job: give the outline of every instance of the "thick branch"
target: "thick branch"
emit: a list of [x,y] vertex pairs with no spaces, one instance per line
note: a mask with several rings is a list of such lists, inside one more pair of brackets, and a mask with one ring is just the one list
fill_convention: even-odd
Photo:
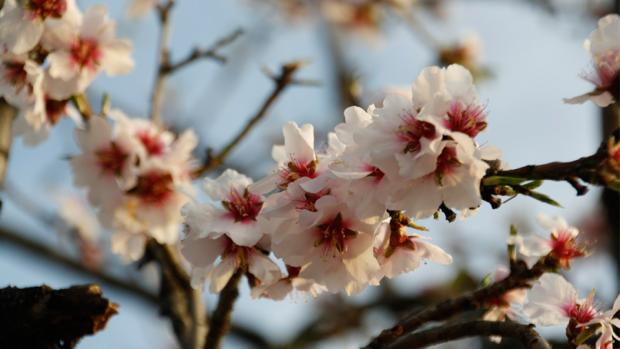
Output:
[[196,349],[201,348],[205,336],[206,328],[204,321],[204,312],[200,292],[192,288],[190,278],[182,267],[176,251],[172,246],[160,244],[151,239],[147,244],[145,257],[142,264],[154,259],[159,264],[161,275],[161,282],[159,296],[159,302],[162,315],[169,317],[172,323],[175,334],[182,348],[187,349]]
[[169,63],[161,68],[164,74],[171,74],[184,67],[198,60],[208,58],[213,59],[221,63],[225,63],[227,59],[226,57],[221,55],[218,51],[222,48],[232,43],[243,34],[243,30],[239,28],[227,35],[221,38],[208,48],[204,49],[198,48],[194,48],[188,56],[175,63]]
[[209,328],[204,349],[219,349],[221,341],[230,328],[231,324],[231,320],[234,304],[239,294],[238,285],[239,287],[239,282],[244,272],[242,268],[239,268],[230,279],[220,294],[217,306],[211,317],[209,324]]
[[195,171],[194,176],[198,177],[220,166],[235,148],[250,132],[258,123],[262,119],[266,116],[269,109],[288,86],[296,82],[293,78],[295,73],[301,66],[301,62],[293,62],[282,65],[279,76],[272,77],[275,85],[273,90],[252,118],[246,124],[242,130],[216,155],[209,153],[207,155],[206,163]]
[[474,336],[500,336],[506,338],[513,338],[519,341],[525,348],[532,349],[550,349],[549,344],[534,330],[533,326],[519,324],[512,322],[471,321],[437,327],[432,329],[422,331],[408,335],[399,340],[392,345],[388,346],[389,349],[406,349],[421,348],[436,344]]
[[446,320],[456,314],[481,308],[485,306],[493,300],[512,290],[520,288],[529,288],[531,282],[537,279],[546,271],[552,268],[548,263],[553,262],[548,259],[543,259],[531,268],[528,268],[526,264],[522,261],[515,264],[513,269],[508,277],[502,280],[483,288],[456,298],[450,299],[406,316],[393,327],[385,330],[378,336],[371,341],[365,348],[372,349],[384,348],[402,336],[414,331],[427,322]]
[[54,290],[44,285],[39,287],[22,288],[10,287],[0,289],[0,327],[2,331],[0,338],[0,348],[37,348],[48,349],[73,348],[84,335],[91,335],[104,328],[111,316],[117,314],[117,305],[102,297],[100,288],[96,285],[74,286],[66,289]]

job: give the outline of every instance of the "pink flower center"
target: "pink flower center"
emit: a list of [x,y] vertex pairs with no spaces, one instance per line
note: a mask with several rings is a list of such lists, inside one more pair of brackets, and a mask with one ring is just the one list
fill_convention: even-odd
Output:
[[70,51],[71,58],[74,64],[78,65],[81,69],[86,68],[93,70],[98,66],[102,56],[98,41],[96,39],[88,38],[77,38],[71,46]]
[[232,187],[228,196],[228,200],[222,202],[223,206],[228,210],[227,216],[234,219],[235,222],[249,223],[255,221],[262,207],[263,203],[260,197],[249,192],[246,188],[242,194]]
[[66,11],[67,7],[66,0],[29,0],[26,5],[26,7],[30,12],[31,18],[35,18],[43,20],[49,17],[54,18],[61,18]]
[[317,160],[312,160],[307,162],[291,161],[288,163],[286,168],[281,169],[279,175],[282,179],[278,186],[279,189],[284,190],[287,188],[288,184],[300,178],[315,178],[318,174],[316,171],[317,164]]
[[173,185],[173,179],[170,173],[157,170],[152,171],[139,176],[137,180],[136,186],[128,191],[128,194],[137,196],[146,204],[161,204],[171,197],[174,192]]
[[442,185],[443,179],[445,176],[449,175],[455,171],[461,164],[457,157],[457,153],[455,147],[451,146],[445,146],[442,151],[438,157],[436,167],[434,174],[436,180],[439,185]]
[[567,231],[562,230],[551,236],[550,244],[551,250],[550,254],[557,259],[561,266],[566,267],[570,266],[570,261],[575,258],[584,256],[585,252],[577,244],[573,236]]
[[10,85],[14,86],[17,92],[27,86],[27,73],[24,68],[25,63],[21,62],[15,62],[7,61],[3,63],[5,69],[5,73],[3,77]]
[[148,131],[139,131],[136,135],[145,148],[148,154],[153,156],[158,156],[164,153],[165,146],[163,142],[155,135],[150,134]]
[[46,96],[45,98],[45,102],[46,116],[48,121],[51,125],[55,125],[60,119],[62,117],[67,114],[67,108],[68,100],[55,100],[50,98]]
[[97,163],[103,173],[115,175],[120,176],[123,168],[128,157],[128,154],[114,142],[111,142],[109,148],[101,149],[95,152]]
[[450,105],[448,112],[448,119],[445,120],[444,125],[450,130],[464,133],[473,138],[486,128],[487,124],[485,120],[484,107],[480,105],[465,105],[459,102],[455,102]]
[[304,200],[294,200],[295,205],[296,209],[301,210],[305,210],[313,212],[317,212],[315,205],[318,200],[325,195],[327,195],[330,193],[330,189],[326,188],[316,193],[304,192]]
[[436,135],[435,126],[427,122],[418,120],[414,115],[408,115],[403,118],[404,123],[399,128],[396,133],[399,140],[406,145],[403,150],[404,153],[417,152],[421,149],[421,142],[422,138],[433,139]]
[[582,304],[578,304],[574,302],[563,307],[563,312],[564,310],[566,316],[575,321],[579,324],[584,324],[589,322],[596,316],[597,312],[596,308],[589,302],[586,302]]
[[323,246],[326,255],[331,251],[334,252],[334,248],[338,253],[343,253],[346,248],[346,242],[351,239],[357,236],[357,232],[348,228],[348,224],[343,220],[342,216],[339,212],[334,218],[318,226],[319,237],[314,246]]
[[385,175],[386,174],[377,167],[368,164],[364,164],[364,169],[370,172],[367,176],[373,179],[373,183],[378,183],[382,180]]

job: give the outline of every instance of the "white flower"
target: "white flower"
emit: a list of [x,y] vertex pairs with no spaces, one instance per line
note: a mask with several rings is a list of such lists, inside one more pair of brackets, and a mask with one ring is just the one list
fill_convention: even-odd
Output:
[[45,29],[45,23],[49,20],[60,20],[64,18],[67,13],[74,17],[78,12],[73,0],[28,0],[22,1],[10,0],[6,0],[0,14],[0,47],[2,51],[9,51],[16,54],[26,53],[38,44]]
[[524,313],[534,324],[544,326],[559,325],[561,324],[566,325],[571,319],[579,325],[584,325],[588,324],[598,316],[599,312],[594,306],[593,302],[594,292],[591,292],[586,299],[579,299],[576,291],[574,287],[560,275],[551,273],[547,273],[542,276],[528,293],[527,298],[527,302],[524,307]]
[[5,54],[0,57],[0,96],[5,98],[11,104],[17,107],[22,107],[33,103],[38,95],[42,93],[42,84],[44,75],[43,70],[40,66],[33,61],[29,59],[24,55],[19,55]]
[[396,210],[404,210],[411,216],[418,218],[429,217],[438,210],[439,206],[443,203],[450,208],[462,210],[478,207],[482,201],[479,189],[480,182],[486,171],[488,165],[480,159],[476,158],[475,146],[472,139],[460,133],[451,134],[452,140],[441,142],[439,154],[431,172],[419,178],[408,181],[403,181],[400,189],[393,196],[388,208]]
[[291,225],[280,243],[273,243],[272,248],[275,254],[283,259],[286,264],[292,266],[303,267],[300,273],[301,277],[313,280],[326,287],[329,292],[339,292],[344,290],[348,294],[357,293],[367,286],[376,276],[379,266],[373,254],[373,235],[377,222],[367,221],[356,217],[352,209],[348,207],[347,202],[339,199],[332,195],[325,195],[318,199],[314,205],[313,210],[305,210],[300,213],[298,225]]
[[61,99],[83,91],[95,78],[102,69],[110,76],[127,74],[133,69],[134,63],[130,55],[132,47],[129,41],[115,38],[115,23],[109,19],[105,7],[101,5],[90,7],[83,16],[78,16],[75,21],[62,21],[50,26],[43,39],[44,47],[51,52],[48,57],[49,62],[50,86],[49,90],[53,97]]
[[253,287],[262,288],[276,283],[281,277],[281,273],[277,265],[257,247],[238,246],[230,239],[224,235],[216,238],[203,236],[201,232],[194,232],[191,225],[186,225],[187,237],[181,241],[181,251],[192,267],[192,285],[197,288],[207,281],[210,285],[210,291],[216,293],[221,291],[226,285],[236,270],[243,268],[251,277],[250,281]]
[[314,178],[318,175],[317,168],[318,163],[316,155],[314,151],[314,130],[312,125],[305,123],[301,128],[295,122],[289,122],[283,127],[284,141],[284,145],[277,145],[273,147],[272,154],[273,159],[277,162],[277,167],[276,171],[257,182],[250,187],[250,191],[261,194],[269,193],[275,189],[284,190],[290,183],[303,177]]
[[517,236],[515,240],[521,254],[527,257],[531,257],[535,261],[542,257],[549,255],[557,260],[557,262],[560,266],[565,268],[569,267],[572,259],[585,256],[585,252],[584,248],[576,243],[576,238],[579,233],[578,229],[568,225],[566,221],[561,217],[551,218],[541,214],[538,218],[539,222],[550,234],[548,238],[543,238],[538,235],[532,234],[525,236]]
[[586,75],[585,79],[593,83],[597,87],[594,91],[575,97],[563,100],[567,103],[572,104],[580,104],[590,100],[602,108],[614,103],[613,95],[611,89],[620,71],[620,17],[616,14],[610,14],[600,19],[598,23],[598,28],[592,32],[589,38],[585,41],[584,46],[591,55],[594,68],[594,72],[590,75]]
[[620,341],[620,333],[614,331],[614,327],[620,328],[620,319],[614,317],[620,310],[620,295],[618,295],[613,304],[612,309],[601,313],[592,323],[599,324],[600,328],[596,331],[600,333],[599,338],[596,343],[596,349],[612,349],[614,342]]
[[204,188],[211,199],[222,204],[190,204],[185,209],[185,224],[189,226],[192,232],[202,237],[216,238],[226,234],[236,245],[250,247],[256,245],[263,236],[262,228],[258,221],[263,203],[263,198],[248,191],[247,187],[253,182],[250,178],[231,169],[228,169],[216,179],[205,179]]
[[390,222],[383,222],[377,230],[374,253],[381,267],[381,273],[386,277],[393,278],[401,274],[415,270],[426,260],[436,263],[446,265],[452,263],[452,257],[439,247],[426,241],[427,239],[418,234],[407,235],[405,227],[401,227],[395,231],[391,231]]
[[74,182],[76,186],[88,188],[89,199],[95,206],[113,206],[117,205],[124,191],[135,184],[136,178],[134,167],[143,150],[139,143],[126,128],[120,127],[113,128],[106,120],[98,116],[92,116],[84,130],[76,129],[76,139],[82,153],[71,158],[71,163],[74,174]]
[[300,277],[299,274],[302,268],[287,266],[288,275],[284,277],[272,284],[256,287],[252,289],[252,296],[255,298],[260,297],[275,300],[281,300],[294,291],[296,291],[310,294],[313,298],[328,290],[323,286],[311,280]]

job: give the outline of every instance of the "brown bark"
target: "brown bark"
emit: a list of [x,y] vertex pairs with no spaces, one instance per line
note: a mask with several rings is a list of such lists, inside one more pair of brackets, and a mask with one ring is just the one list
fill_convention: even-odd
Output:
[[61,349],[74,347],[83,336],[91,335],[103,329],[111,317],[117,313],[117,305],[102,297],[101,290],[98,286],[94,285],[73,286],[65,289],[54,290],[48,286],[44,286],[26,288],[8,287],[0,289],[0,348],[11,348]]

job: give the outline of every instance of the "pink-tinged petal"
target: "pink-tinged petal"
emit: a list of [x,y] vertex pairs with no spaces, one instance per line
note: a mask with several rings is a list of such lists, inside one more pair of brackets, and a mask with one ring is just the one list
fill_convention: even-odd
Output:
[[111,240],[111,248],[113,252],[120,255],[124,258],[130,261],[135,261],[139,259],[143,256],[146,243],[146,237],[141,234],[135,234],[120,232],[116,232],[118,233],[113,234]]
[[582,104],[588,101],[591,101],[600,107],[606,107],[614,103],[614,99],[612,94],[607,91],[601,91],[597,90],[595,91],[589,92],[581,95],[570,98],[563,99],[564,103],[569,104]]
[[250,274],[251,274],[259,280],[260,280],[261,285],[270,285],[275,283],[282,277],[281,272],[277,264],[274,263],[271,259],[260,252],[261,251],[253,250],[249,253],[248,260],[248,270]]
[[[85,12],[82,21],[81,36],[89,38],[99,38],[103,36],[114,36],[114,27],[113,22],[111,22],[108,16],[106,6],[98,4],[91,7]],[[106,33],[111,31],[111,33]]]
[[437,210],[442,202],[441,193],[435,182],[435,179],[431,177],[425,177],[413,181],[407,188],[403,188],[393,195],[392,201],[389,205],[390,209],[401,210],[405,210],[409,216],[420,219],[428,217],[434,214]]
[[126,11],[127,18],[134,19],[144,16],[149,12],[155,9],[156,6],[159,2],[159,0],[132,0]]
[[261,229],[257,222],[246,223],[242,222],[236,222],[231,224],[230,224],[228,229],[224,231],[231,239],[236,244],[240,246],[245,246],[250,247],[256,245],[263,236]]
[[130,42],[126,40],[115,40],[106,44],[103,49],[103,54],[101,63],[103,68],[109,76],[115,76],[128,74],[134,67],[134,62],[131,56],[132,46]]
[[15,54],[22,54],[27,52],[33,48],[39,41],[43,32],[44,27],[42,22],[38,19],[28,19],[28,14],[22,9],[21,5],[12,5],[7,2],[4,6],[2,18],[0,16],[0,44],[2,48],[10,51]]
[[424,69],[417,77],[412,87],[412,97],[415,105],[422,106],[432,101],[432,100],[436,93],[444,88],[443,78],[445,73],[445,71],[435,65]]
[[419,248],[420,253],[422,258],[426,259],[435,263],[446,265],[451,264],[453,261],[452,256],[445,252],[444,250],[437,246],[428,242],[426,242],[420,239],[416,239],[415,243]]
[[284,125],[283,129],[285,148],[288,158],[293,161],[306,162],[314,160],[315,156],[314,151],[314,135],[313,126],[309,124],[305,124],[300,128],[295,122],[290,122]]
[[197,239],[186,239],[181,241],[181,253],[185,259],[195,267],[206,267],[212,265],[215,261],[224,251],[226,246],[226,242],[224,238],[211,239],[209,238],[199,238]]
[[51,77],[64,80],[65,81],[71,80],[73,78],[78,74],[79,70],[78,68],[72,60],[70,53],[66,51],[56,51],[49,54],[47,58],[50,64],[49,73]]
[[215,293],[219,293],[226,285],[236,270],[238,266],[238,264],[235,256],[228,256],[230,257],[223,258],[220,263],[211,271],[210,278],[210,292]]

